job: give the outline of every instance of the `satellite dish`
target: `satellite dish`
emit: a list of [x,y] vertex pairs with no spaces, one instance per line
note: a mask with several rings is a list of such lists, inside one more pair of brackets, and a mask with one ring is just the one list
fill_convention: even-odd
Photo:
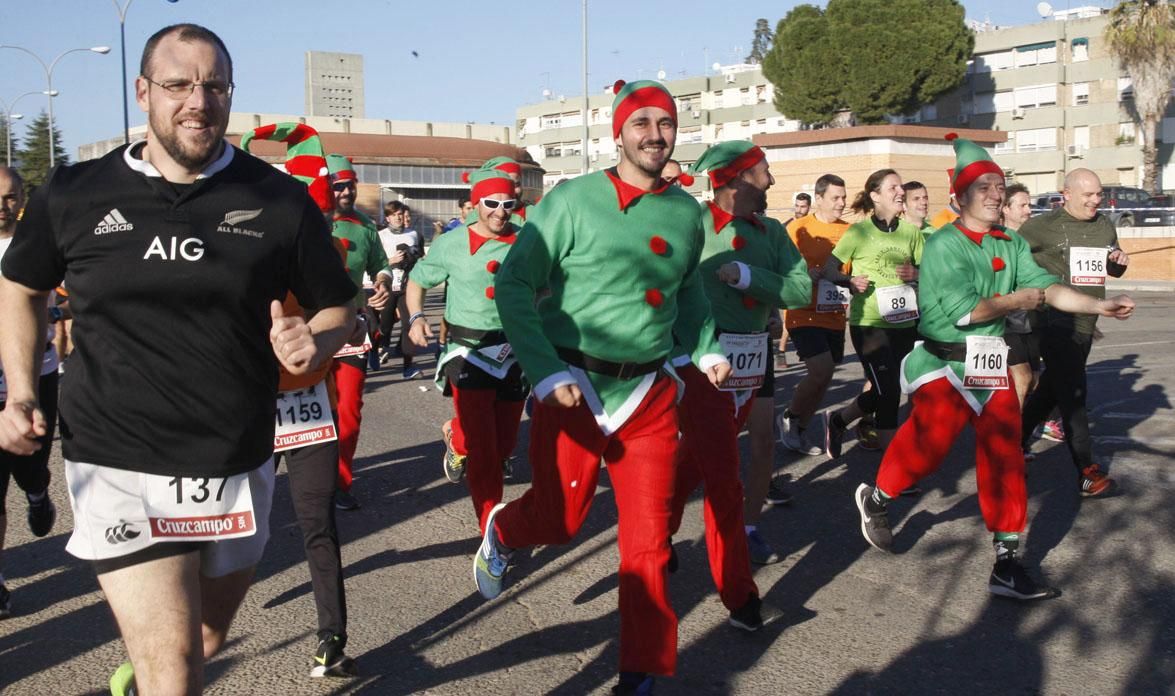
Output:
[[1053,12],[1053,7],[1047,2],[1039,2],[1036,7],[1037,11],[1042,18],[1046,19],[1052,16]]
[[711,67],[714,71],[720,71],[721,69],[721,64],[718,62],[714,62]]
[[550,98],[553,92],[549,89],[545,89],[541,91],[544,98]]
[[666,73],[663,69],[658,71],[657,76],[658,80],[664,80],[666,77]]

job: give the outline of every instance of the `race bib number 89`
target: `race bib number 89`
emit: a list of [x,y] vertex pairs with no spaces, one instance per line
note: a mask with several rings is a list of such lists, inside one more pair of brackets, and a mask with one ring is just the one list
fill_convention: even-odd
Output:
[[232,476],[217,478],[188,477],[142,474],[140,479],[144,506],[149,521],[151,538],[157,541],[209,541],[251,536],[256,530],[248,472]]
[[883,319],[889,323],[899,323],[919,318],[919,312],[916,291],[913,285],[906,284],[892,286],[880,287],[875,288],[875,295],[879,311]]

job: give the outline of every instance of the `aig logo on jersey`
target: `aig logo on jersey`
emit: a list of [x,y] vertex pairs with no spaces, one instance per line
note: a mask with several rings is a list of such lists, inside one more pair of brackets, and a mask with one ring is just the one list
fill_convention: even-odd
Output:
[[110,211],[94,229],[94,234],[97,235],[109,234],[114,232],[131,231],[134,229],[134,225],[127,220],[116,207]]
[[181,240],[176,237],[170,237],[168,242],[156,235],[142,259],[147,260],[156,259],[164,261],[172,261],[181,260],[193,262],[201,260],[204,254],[203,240],[196,238],[188,238]]

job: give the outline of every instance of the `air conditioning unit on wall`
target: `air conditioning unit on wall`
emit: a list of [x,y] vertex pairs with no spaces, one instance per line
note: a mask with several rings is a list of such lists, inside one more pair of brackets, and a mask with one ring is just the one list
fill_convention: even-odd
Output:
[[1069,145],[1066,149],[1066,153],[1068,157],[1077,158],[1083,157],[1085,149],[1082,145]]
[[1026,117],[1026,110],[1022,108],[1014,108],[1011,113],[1013,119],[1022,119]]

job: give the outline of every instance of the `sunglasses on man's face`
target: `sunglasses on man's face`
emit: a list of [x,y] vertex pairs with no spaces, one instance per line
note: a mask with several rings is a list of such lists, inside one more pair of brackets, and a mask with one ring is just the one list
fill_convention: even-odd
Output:
[[481,203],[489,210],[495,210],[500,206],[506,211],[513,210],[517,202],[515,199],[509,199],[499,200],[486,198],[481,200]]
[[339,192],[354,188],[354,183],[349,181],[344,182],[338,182],[333,184],[332,187],[334,191]]

